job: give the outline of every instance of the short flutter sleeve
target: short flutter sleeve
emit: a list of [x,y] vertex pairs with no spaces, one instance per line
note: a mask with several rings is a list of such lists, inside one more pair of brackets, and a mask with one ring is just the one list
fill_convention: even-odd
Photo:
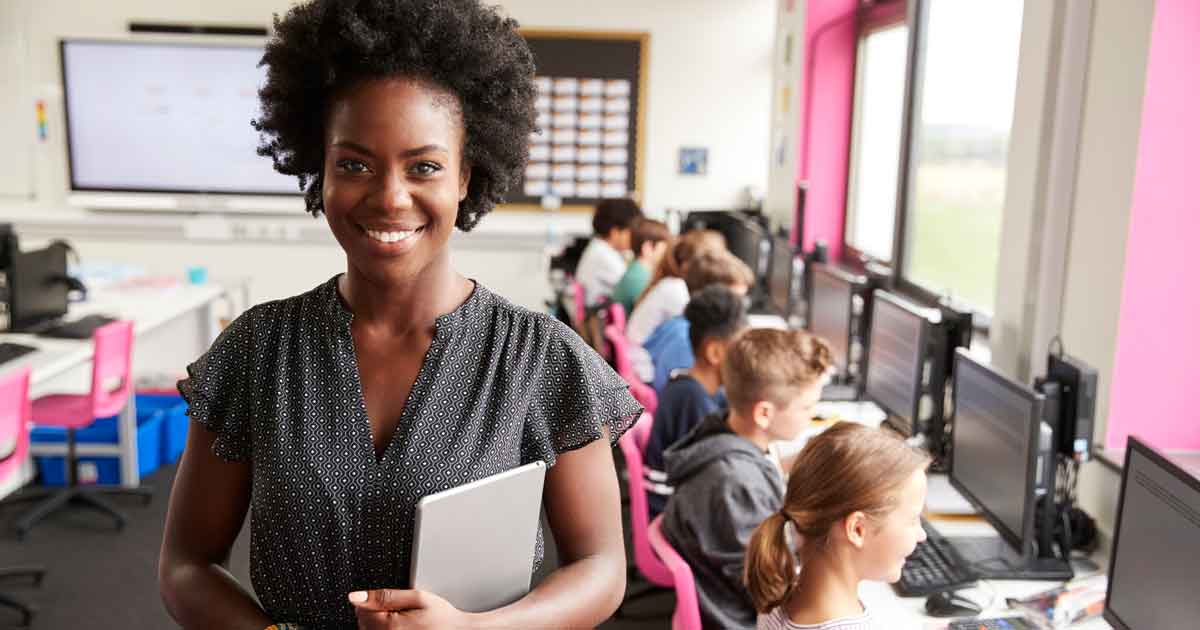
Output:
[[254,409],[253,381],[251,371],[253,355],[253,309],[240,316],[226,327],[207,351],[187,367],[188,377],[178,382],[177,386],[180,393],[188,403],[188,415],[195,421],[217,435],[212,451],[226,461],[248,461],[251,453],[251,432]]
[[525,461],[542,460],[553,466],[558,455],[580,448],[604,436],[603,429],[607,429],[609,441],[614,445],[618,439],[642,414],[643,408],[632,396],[628,386],[599,355],[573,331],[557,320],[550,320],[545,331],[547,338],[530,407],[523,443],[523,457]]

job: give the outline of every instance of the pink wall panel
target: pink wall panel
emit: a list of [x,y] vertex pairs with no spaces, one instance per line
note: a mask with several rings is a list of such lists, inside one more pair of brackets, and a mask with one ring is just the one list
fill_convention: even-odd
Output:
[[1126,257],[1125,272],[1106,441],[1109,448],[1123,448],[1128,434],[1136,435],[1166,449],[1200,449],[1200,294],[1195,254],[1200,240],[1200,191],[1197,187],[1196,154],[1200,146],[1200,33],[1200,4],[1194,0],[1157,0],[1153,22]]

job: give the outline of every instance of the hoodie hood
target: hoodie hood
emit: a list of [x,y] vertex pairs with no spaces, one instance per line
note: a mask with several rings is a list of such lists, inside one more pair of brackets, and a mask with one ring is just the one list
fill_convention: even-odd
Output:
[[745,458],[768,470],[774,470],[774,465],[754,443],[732,431],[727,424],[728,411],[724,410],[709,415],[688,434],[677,443],[663,453],[665,470],[672,485],[677,485],[698,474],[716,461],[740,458]]

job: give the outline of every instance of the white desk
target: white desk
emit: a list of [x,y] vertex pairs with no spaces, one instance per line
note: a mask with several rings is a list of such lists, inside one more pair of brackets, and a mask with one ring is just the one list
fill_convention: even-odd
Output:
[[[218,285],[117,288],[94,292],[87,302],[72,304],[67,317],[73,319],[90,313],[101,313],[134,321],[134,378],[145,374],[178,372],[210,346],[218,332],[217,317],[228,315],[216,304],[226,298],[226,290]],[[30,396],[36,397],[51,393],[84,393],[90,388],[91,362],[93,350],[91,341],[51,339],[22,334],[0,333],[0,340],[38,347],[38,351],[0,365],[0,376],[23,366],[32,366]],[[79,455],[120,455],[122,463],[122,484],[137,485],[136,438],[136,412],[130,404],[122,413],[118,431],[122,443],[117,446],[98,444],[79,444],[76,449]],[[33,471],[31,460],[14,479],[0,480],[0,498],[31,480]],[[37,454],[64,454],[67,448],[60,444],[39,444],[36,449]]]

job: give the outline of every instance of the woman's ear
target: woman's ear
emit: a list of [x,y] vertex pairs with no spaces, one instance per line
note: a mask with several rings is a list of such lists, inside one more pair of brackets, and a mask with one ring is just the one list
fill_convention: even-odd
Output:
[[847,516],[843,519],[842,524],[847,541],[853,546],[858,549],[862,549],[865,543],[865,539],[867,534],[867,517],[862,511],[856,511]]
[[460,195],[459,200],[460,202],[464,200],[468,193],[472,167],[470,163],[464,160],[460,165],[459,179],[460,189]]

